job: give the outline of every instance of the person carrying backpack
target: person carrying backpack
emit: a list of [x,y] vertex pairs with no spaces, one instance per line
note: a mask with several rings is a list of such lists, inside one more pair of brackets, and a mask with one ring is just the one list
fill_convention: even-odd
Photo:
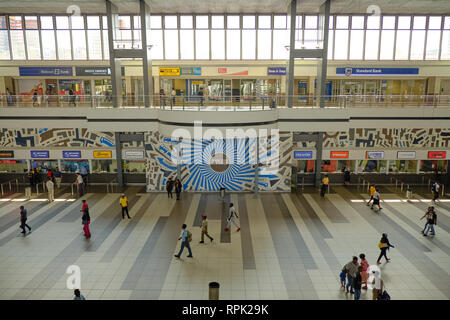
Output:
[[183,224],[181,234],[178,240],[182,240],[181,245],[181,247],[179,252],[177,255],[173,255],[177,258],[180,258],[183,251],[186,246],[190,254],[187,257],[193,258],[191,257],[193,257],[190,245],[190,243],[192,240],[192,234],[191,232],[187,230],[187,225],[185,224]]
[[382,237],[378,245],[381,251],[379,256],[377,260],[377,264],[381,264],[380,259],[384,256],[387,262],[390,262],[390,260],[391,259],[387,258],[386,251],[391,247],[395,248],[394,246],[390,244],[386,233],[384,233],[383,232]]
[[434,225],[437,225],[437,215],[433,207],[433,209],[430,210],[427,217],[427,222],[428,226],[426,231],[425,231],[423,235],[426,236],[431,228],[432,233],[429,235],[435,235]]

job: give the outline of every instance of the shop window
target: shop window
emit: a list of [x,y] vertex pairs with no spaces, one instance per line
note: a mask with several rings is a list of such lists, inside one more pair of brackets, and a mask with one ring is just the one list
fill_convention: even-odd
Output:
[[42,173],[46,173],[48,169],[52,169],[53,171],[57,166],[58,168],[58,161],[56,160],[33,160],[32,163],[32,169],[37,169]]
[[86,167],[89,173],[90,172],[89,161],[87,160],[61,160],[60,165],[61,163],[61,168],[59,169],[63,172],[72,172],[70,173],[80,172],[82,166]]
[[297,172],[300,173],[313,173],[315,172],[314,168],[315,160],[298,160],[297,163]]
[[92,172],[95,173],[106,173],[117,172],[117,160],[92,160]]
[[321,172],[334,173],[339,173],[344,172],[346,168],[350,168],[350,171],[354,172],[354,161],[350,160],[322,160],[321,171]]
[[387,171],[387,161],[385,160],[358,160],[357,171],[359,173],[371,173],[369,172],[376,173],[386,173]]
[[18,173],[27,172],[28,169],[26,160],[0,160],[0,172],[7,173],[13,173],[17,172]]
[[415,160],[390,160],[389,165],[389,172],[396,173],[416,173],[417,169],[417,161]]
[[447,166],[448,160],[420,160],[419,163],[419,171],[422,172],[427,173],[436,172],[436,170],[439,172],[446,172],[447,170]]
[[146,169],[146,160],[124,160],[123,163],[123,171],[127,173],[145,173]]

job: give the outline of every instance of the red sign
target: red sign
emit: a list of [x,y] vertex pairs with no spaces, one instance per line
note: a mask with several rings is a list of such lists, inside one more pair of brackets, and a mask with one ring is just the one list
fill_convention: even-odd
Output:
[[0,163],[19,163],[15,160],[1,160]]
[[445,159],[446,157],[446,151],[429,151],[428,154],[428,159]]
[[218,69],[218,73],[227,73],[227,68],[221,68],[219,67]]
[[341,158],[345,159],[349,157],[349,151],[331,151],[330,156],[331,159]]

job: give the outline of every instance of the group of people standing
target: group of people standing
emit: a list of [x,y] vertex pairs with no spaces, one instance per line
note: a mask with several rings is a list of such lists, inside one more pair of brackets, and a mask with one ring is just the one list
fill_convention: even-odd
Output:
[[[352,261],[348,262],[342,269],[340,275],[341,286],[347,293],[354,294],[354,300],[359,300],[360,298],[362,289],[367,290],[368,288],[368,280],[370,276],[369,271],[369,264],[364,253],[359,254],[360,262],[358,262],[358,257],[353,255]],[[387,262],[391,260],[386,256],[386,252],[390,247],[395,248],[389,242],[387,234],[383,233],[382,237],[379,243],[380,254],[377,260],[377,264],[381,264],[380,259],[384,256]],[[372,298],[374,300],[378,300],[380,295],[383,293],[383,283],[381,279],[375,279],[371,284],[373,285]]]
[[177,178],[174,180],[171,179],[173,178],[169,178],[166,183],[166,189],[168,194],[168,198],[173,198],[173,190],[175,187],[176,199],[176,200],[180,200],[180,198],[182,190],[182,186],[181,181]]

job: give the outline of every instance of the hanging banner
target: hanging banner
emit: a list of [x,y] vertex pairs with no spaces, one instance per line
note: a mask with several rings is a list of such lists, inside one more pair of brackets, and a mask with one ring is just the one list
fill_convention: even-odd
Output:
[[93,158],[112,158],[112,151],[93,151]]
[[159,70],[159,75],[162,76],[179,76],[180,74],[180,67],[160,67]]

